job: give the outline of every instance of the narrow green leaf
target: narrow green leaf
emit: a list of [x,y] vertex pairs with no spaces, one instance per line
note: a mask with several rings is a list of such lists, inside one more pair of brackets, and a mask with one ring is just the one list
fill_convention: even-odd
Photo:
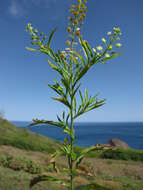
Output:
[[65,110],[63,113],[63,121],[65,118]]
[[57,114],[57,118],[59,122],[63,122],[62,121],[58,115]]
[[73,93],[72,97],[74,97],[78,90],[81,85],[81,82],[76,88]]
[[76,161],[76,167],[78,167],[78,166],[86,155],[87,154],[92,151],[99,149],[100,148],[96,146],[92,146],[90,147],[85,149],[77,156]]
[[70,103],[67,101],[69,100],[67,100],[62,97],[53,97],[51,98],[59,102],[60,102],[69,108],[71,108]]
[[79,92],[82,104],[83,106],[84,102],[83,97],[81,91],[79,89]]
[[74,113],[76,114],[77,105],[76,98],[74,95]]
[[86,45],[84,44],[82,38],[80,36],[79,41],[81,45],[85,56],[89,63],[89,57]]
[[36,52],[40,52],[40,49],[35,49],[33,48],[27,47],[25,48],[29,51]]
[[56,122],[47,120],[43,120],[33,119],[33,123],[29,125],[31,126],[42,125],[40,124],[44,125],[42,124],[47,125],[49,125],[59,127],[61,127],[59,128],[63,127],[63,123],[59,122]]
[[88,98],[88,92],[86,88],[85,89],[85,104],[87,104]]
[[70,115],[70,114],[69,112],[66,118],[66,126],[68,126],[68,122]]
[[56,31],[56,27],[55,29],[53,29],[49,37],[48,42],[48,49],[50,46],[50,44],[53,36]]
[[70,129],[67,127],[64,128],[64,133],[66,133],[66,134],[70,135]]
[[86,40],[84,43],[89,52],[89,53],[92,59],[94,56],[92,52],[92,50],[88,42]]
[[85,61],[81,55],[77,52],[76,53],[77,55],[79,59],[80,59],[83,66],[85,65]]

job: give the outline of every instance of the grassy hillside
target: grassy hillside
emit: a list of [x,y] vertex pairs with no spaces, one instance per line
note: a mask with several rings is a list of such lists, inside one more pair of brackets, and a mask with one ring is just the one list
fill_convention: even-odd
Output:
[[[36,176],[42,173],[54,176],[57,176],[62,179],[65,178],[67,179],[66,164],[65,158],[61,157],[57,160],[57,166],[60,172],[58,174],[54,172],[50,164],[50,156],[52,152],[54,152],[59,143],[57,141],[51,140],[47,138],[40,135],[36,135],[28,131],[28,130],[16,128],[16,127],[7,121],[0,119],[0,189],[9,190],[27,190],[31,179]],[[83,161],[78,169],[78,174],[75,180],[76,188],[75,190],[137,190],[143,190],[143,151],[130,149],[128,150],[121,150],[105,151],[91,152]],[[66,188],[59,185],[57,185],[47,182],[43,182],[38,184],[32,189],[39,190],[47,189],[56,190],[66,190]],[[79,151],[82,149],[77,146],[76,150]]]
[[34,134],[30,132],[26,129],[17,128],[12,124],[6,120],[2,119],[0,119],[0,145],[9,145],[23,149],[30,150],[40,151],[44,151],[49,152],[49,153],[54,152],[55,148],[58,146],[58,142],[49,139],[37,134]]

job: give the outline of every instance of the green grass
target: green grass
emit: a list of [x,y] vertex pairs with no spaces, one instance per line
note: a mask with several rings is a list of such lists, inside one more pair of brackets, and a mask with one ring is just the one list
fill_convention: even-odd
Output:
[[12,124],[6,120],[2,119],[0,119],[0,145],[10,145],[19,148],[27,150],[41,151],[45,151],[49,153],[53,153],[58,145],[59,143],[59,142],[52,140],[49,139],[40,135],[36,134],[30,132],[26,129],[17,128]]

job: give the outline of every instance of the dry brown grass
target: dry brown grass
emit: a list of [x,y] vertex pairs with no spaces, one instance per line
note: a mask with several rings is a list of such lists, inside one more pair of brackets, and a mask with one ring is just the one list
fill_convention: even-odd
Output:
[[[128,161],[118,160],[109,160],[90,158],[85,158],[78,169],[78,175],[75,180],[75,184],[80,185],[78,184],[86,185],[86,184],[95,182],[106,187],[111,189],[112,190],[134,190],[134,186],[135,186],[135,190],[143,190],[143,162]],[[23,157],[23,158],[32,160],[40,164],[43,172],[46,172],[47,174],[56,176],[59,178],[63,179],[63,176],[66,180],[67,178],[67,172],[66,174],[65,169],[67,166],[66,161],[64,157],[61,157],[57,159],[57,165],[60,171],[61,172],[57,174],[49,171],[48,172],[42,168],[46,168],[47,164],[49,164],[50,158],[50,154],[45,153],[41,152],[29,151],[23,150],[9,146],[0,146],[0,155],[7,155],[15,157]],[[36,189],[39,187],[39,189],[43,189],[41,184],[39,184]],[[57,190],[57,188],[54,189]]]
[[90,165],[90,166],[94,172],[94,175],[97,176],[101,175],[114,176],[116,177],[121,176],[126,176],[130,177],[134,179],[136,179],[138,178],[143,180],[143,162],[130,161],[116,160],[106,160],[102,159],[86,158],[83,163],[85,165]]

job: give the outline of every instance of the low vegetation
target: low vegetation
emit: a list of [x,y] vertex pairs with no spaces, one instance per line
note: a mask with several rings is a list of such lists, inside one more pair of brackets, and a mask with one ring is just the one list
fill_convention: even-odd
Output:
[[[29,186],[30,181],[33,177],[41,174],[42,173],[60,178],[65,180],[68,179],[66,168],[67,166],[65,160],[62,156],[56,160],[57,164],[56,166],[60,172],[56,173],[50,163],[50,157],[55,145],[58,146],[58,143],[42,136],[33,134],[27,131],[28,130],[18,129],[7,121],[5,120],[0,120],[0,185],[0,189],[9,190],[27,190]],[[87,156],[79,166],[78,169],[75,180],[75,190],[139,190],[143,190],[143,164],[142,159],[143,155],[143,151],[134,150],[133,148],[128,150],[111,150],[92,152],[89,154]],[[44,190],[48,189],[55,190],[66,190],[65,187],[58,184],[53,184],[49,182],[41,182],[31,189],[34,190]],[[16,142],[15,138],[19,138],[20,142],[20,147]],[[81,149],[78,147],[75,151],[80,152]],[[33,146],[29,146],[31,142],[33,142]],[[26,135],[29,139],[26,142]],[[31,138],[33,140],[30,142]],[[20,139],[19,134],[21,137]]]

